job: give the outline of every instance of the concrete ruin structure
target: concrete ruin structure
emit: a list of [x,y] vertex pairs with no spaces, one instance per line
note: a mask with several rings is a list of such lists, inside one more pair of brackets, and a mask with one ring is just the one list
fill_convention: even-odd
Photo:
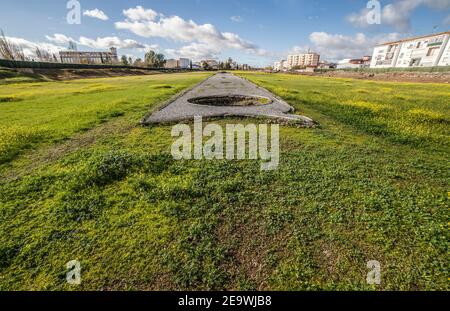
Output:
[[59,52],[61,62],[71,64],[114,64],[118,63],[117,49],[113,47],[107,52],[91,52],[69,51],[63,51]]

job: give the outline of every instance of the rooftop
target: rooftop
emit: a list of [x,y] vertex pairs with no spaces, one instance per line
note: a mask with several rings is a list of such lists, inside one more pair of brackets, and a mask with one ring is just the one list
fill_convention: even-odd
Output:
[[424,38],[432,37],[441,35],[446,34],[450,34],[450,31],[445,31],[447,32],[443,32],[434,34],[420,36],[408,38],[396,41],[389,42],[381,44],[375,45],[378,46],[389,45],[394,44],[411,41]]

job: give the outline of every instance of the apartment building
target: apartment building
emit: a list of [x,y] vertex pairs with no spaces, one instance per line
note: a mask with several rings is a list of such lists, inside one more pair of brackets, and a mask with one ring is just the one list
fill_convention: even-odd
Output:
[[419,67],[446,66],[450,66],[450,31],[426,36],[421,36],[375,46],[372,59],[370,66],[372,68],[396,68]]
[[316,53],[307,53],[305,54],[289,55],[287,61],[287,65],[288,69],[292,69],[294,67],[317,67],[319,63],[320,59],[320,55]]
[[166,60],[164,67],[167,69],[173,69],[178,68],[185,69],[189,69],[191,65],[191,63],[190,59],[186,58],[181,58],[178,60],[174,59],[170,59]]
[[79,64],[113,64],[118,63],[117,48],[111,47],[109,52],[90,52],[68,51],[63,51],[59,52],[61,63]]

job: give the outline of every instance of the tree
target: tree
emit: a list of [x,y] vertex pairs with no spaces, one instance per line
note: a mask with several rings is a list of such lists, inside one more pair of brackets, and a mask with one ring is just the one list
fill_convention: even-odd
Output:
[[138,58],[134,61],[133,66],[138,67],[143,67],[143,64],[144,66],[142,59],[140,58]]
[[14,43],[7,39],[3,31],[0,31],[0,59],[1,57],[8,60],[18,60],[22,61],[25,60],[25,55],[23,49],[18,45]]
[[209,64],[205,61],[202,61],[201,65],[202,69],[207,70],[207,71],[212,69]]
[[50,53],[45,50],[43,50],[38,47],[36,47],[36,51],[35,53],[38,60],[42,62],[51,62],[52,60],[52,55]]
[[163,54],[157,53],[152,50],[149,50],[145,55],[145,62],[148,68],[162,68],[166,62],[165,58]]
[[121,61],[122,65],[126,65],[125,66],[129,65],[129,63],[126,55],[124,55],[121,57]]
[[128,64],[131,66],[133,64],[133,60],[132,57],[129,57],[128,60]]

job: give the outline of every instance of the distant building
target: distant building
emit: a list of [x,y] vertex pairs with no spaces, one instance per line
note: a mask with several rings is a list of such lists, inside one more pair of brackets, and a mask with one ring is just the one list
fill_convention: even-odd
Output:
[[181,58],[178,60],[174,59],[170,59],[166,60],[164,68],[171,69],[179,68],[186,69],[190,68],[191,63],[190,59],[185,58]]
[[276,71],[283,71],[288,69],[288,64],[286,60],[282,60],[278,62],[273,63],[275,64],[274,65],[273,69]]
[[372,58],[372,56],[364,56],[362,59],[363,68],[364,67],[370,67],[371,62]]
[[362,68],[361,61],[362,60],[348,59],[344,59],[339,61],[338,62],[336,68],[339,69],[355,69]]
[[92,52],[68,51],[63,51],[59,52],[61,63],[79,64],[114,64],[118,63],[117,48],[110,48],[110,52]]
[[170,59],[166,60],[164,67],[168,69],[173,69],[178,68],[178,61],[174,59]]
[[178,67],[183,69],[187,69],[190,68],[191,63],[190,59],[184,58],[180,58],[178,62]]
[[430,35],[417,37],[383,44],[375,46],[370,66],[372,68],[396,68],[417,67],[450,66],[450,31]]
[[365,56],[359,59],[344,59],[338,62],[336,69],[351,69],[366,68],[370,67],[371,57],[369,56]]
[[281,67],[281,62],[277,61],[278,62],[274,62],[273,66],[273,70],[276,71],[280,71]]
[[317,67],[319,63],[320,59],[320,55],[316,53],[307,53],[303,54],[289,55],[287,61],[287,65],[288,69],[291,69],[295,67],[309,67],[307,66]]
[[219,63],[215,60],[211,60],[211,59],[209,60],[205,60],[201,61],[201,65],[203,69],[205,63],[206,64],[207,64],[209,68],[215,70],[219,69]]
[[320,69],[335,69],[337,66],[337,64],[333,63],[323,62],[321,62],[319,63],[317,68]]

